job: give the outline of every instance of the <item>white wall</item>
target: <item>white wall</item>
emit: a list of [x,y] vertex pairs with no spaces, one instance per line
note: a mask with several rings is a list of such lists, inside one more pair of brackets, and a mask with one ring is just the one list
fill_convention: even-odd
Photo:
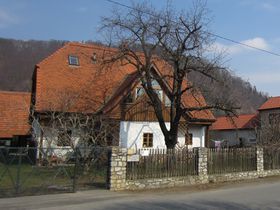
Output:
[[254,129],[248,129],[244,130],[232,130],[210,131],[210,141],[213,140],[220,141],[222,140],[226,142],[228,146],[239,146],[240,144],[240,140],[238,139],[242,138],[243,144],[244,146],[252,144],[250,141],[250,139],[256,139],[256,133]]
[[[142,148],[143,142],[143,133],[153,133],[153,148],[158,148],[162,149],[166,148],[163,134],[161,130],[158,122],[145,122],[125,121],[120,121],[120,145],[122,148],[137,149]],[[189,133],[193,133],[193,147],[204,147],[205,139],[206,126],[189,126]],[[185,131],[179,129],[178,138],[178,146],[181,147],[185,145]],[[170,129],[170,123],[166,123],[167,128]]]

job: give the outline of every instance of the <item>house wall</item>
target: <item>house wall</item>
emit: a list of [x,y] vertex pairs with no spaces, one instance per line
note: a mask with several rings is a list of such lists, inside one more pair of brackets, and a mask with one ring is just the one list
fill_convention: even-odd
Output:
[[242,142],[244,146],[252,144],[252,142],[250,142],[250,139],[256,139],[256,131],[252,129],[247,129],[245,130],[223,130],[209,131],[210,135],[210,139],[211,145],[213,144],[212,140],[215,141],[219,141],[224,140],[226,145],[231,146],[239,146],[240,144],[240,140],[238,139],[242,138]]
[[269,114],[273,114],[280,113],[280,109],[272,109],[268,110],[263,110],[259,111],[261,126],[261,128],[266,128],[264,127],[269,126]]
[[[143,147],[143,133],[153,133],[153,148],[159,148],[163,149],[166,148],[163,134],[161,130],[158,122],[144,122],[124,121],[120,121],[120,146],[123,148],[135,149],[139,149]],[[195,126],[189,125],[189,133],[193,134],[193,143],[192,147],[205,147],[205,140],[206,126]],[[182,129],[180,129],[178,135],[178,146],[185,146],[185,131]],[[169,129],[170,127],[170,123],[166,123],[166,127]]]

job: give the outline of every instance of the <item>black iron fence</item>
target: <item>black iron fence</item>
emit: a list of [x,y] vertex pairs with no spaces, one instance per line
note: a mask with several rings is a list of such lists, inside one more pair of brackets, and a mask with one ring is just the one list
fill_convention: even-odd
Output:
[[178,177],[192,175],[198,175],[198,149],[174,149],[170,150],[162,149],[149,149],[143,150],[138,150],[136,155],[140,158],[135,161],[129,161],[127,164],[127,179],[132,180],[152,178],[174,177]]
[[92,189],[98,187],[107,187],[107,176],[109,164],[108,157],[110,150],[108,147],[95,147],[64,148],[22,148],[6,147],[0,148],[0,197],[53,193],[66,192],[73,192],[77,190],[88,189]]

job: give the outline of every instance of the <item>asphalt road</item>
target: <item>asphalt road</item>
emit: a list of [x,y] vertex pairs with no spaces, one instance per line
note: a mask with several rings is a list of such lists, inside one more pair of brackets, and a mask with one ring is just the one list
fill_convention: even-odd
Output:
[[176,209],[176,210],[183,209],[228,209],[246,210],[255,209],[280,209],[280,180],[257,181],[257,182],[231,184],[216,188],[210,187],[210,189],[201,190],[196,188],[191,190],[186,188],[185,189],[149,191],[145,192],[124,192],[120,193],[101,190],[86,191],[73,194],[61,194],[53,195],[33,196],[16,198],[0,199],[0,209],[6,210],[15,209],[20,209],[65,210],[104,209],[108,210],[115,209],[134,210],[151,209],[155,210]]

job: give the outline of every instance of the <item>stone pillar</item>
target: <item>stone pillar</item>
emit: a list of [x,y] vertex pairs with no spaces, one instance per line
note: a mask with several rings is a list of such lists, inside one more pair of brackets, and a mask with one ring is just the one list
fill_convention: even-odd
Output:
[[257,172],[260,177],[262,177],[264,174],[264,154],[263,149],[262,147],[258,147],[256,148],[257,156]]
[[207,157],[208,149],[206,148],[201,147],[199,148],[198,149],[198,173],[199,179],[201,183],[208,183],[208,179],[207,164]]
[[126,148],[112,147],[111,155],[110,160],[110,167],[109,172],[110,170],[109,177],[109,189],[113,191],[124,190],[125,190],[126,186],[126,176],[127,156],[127,150]]

